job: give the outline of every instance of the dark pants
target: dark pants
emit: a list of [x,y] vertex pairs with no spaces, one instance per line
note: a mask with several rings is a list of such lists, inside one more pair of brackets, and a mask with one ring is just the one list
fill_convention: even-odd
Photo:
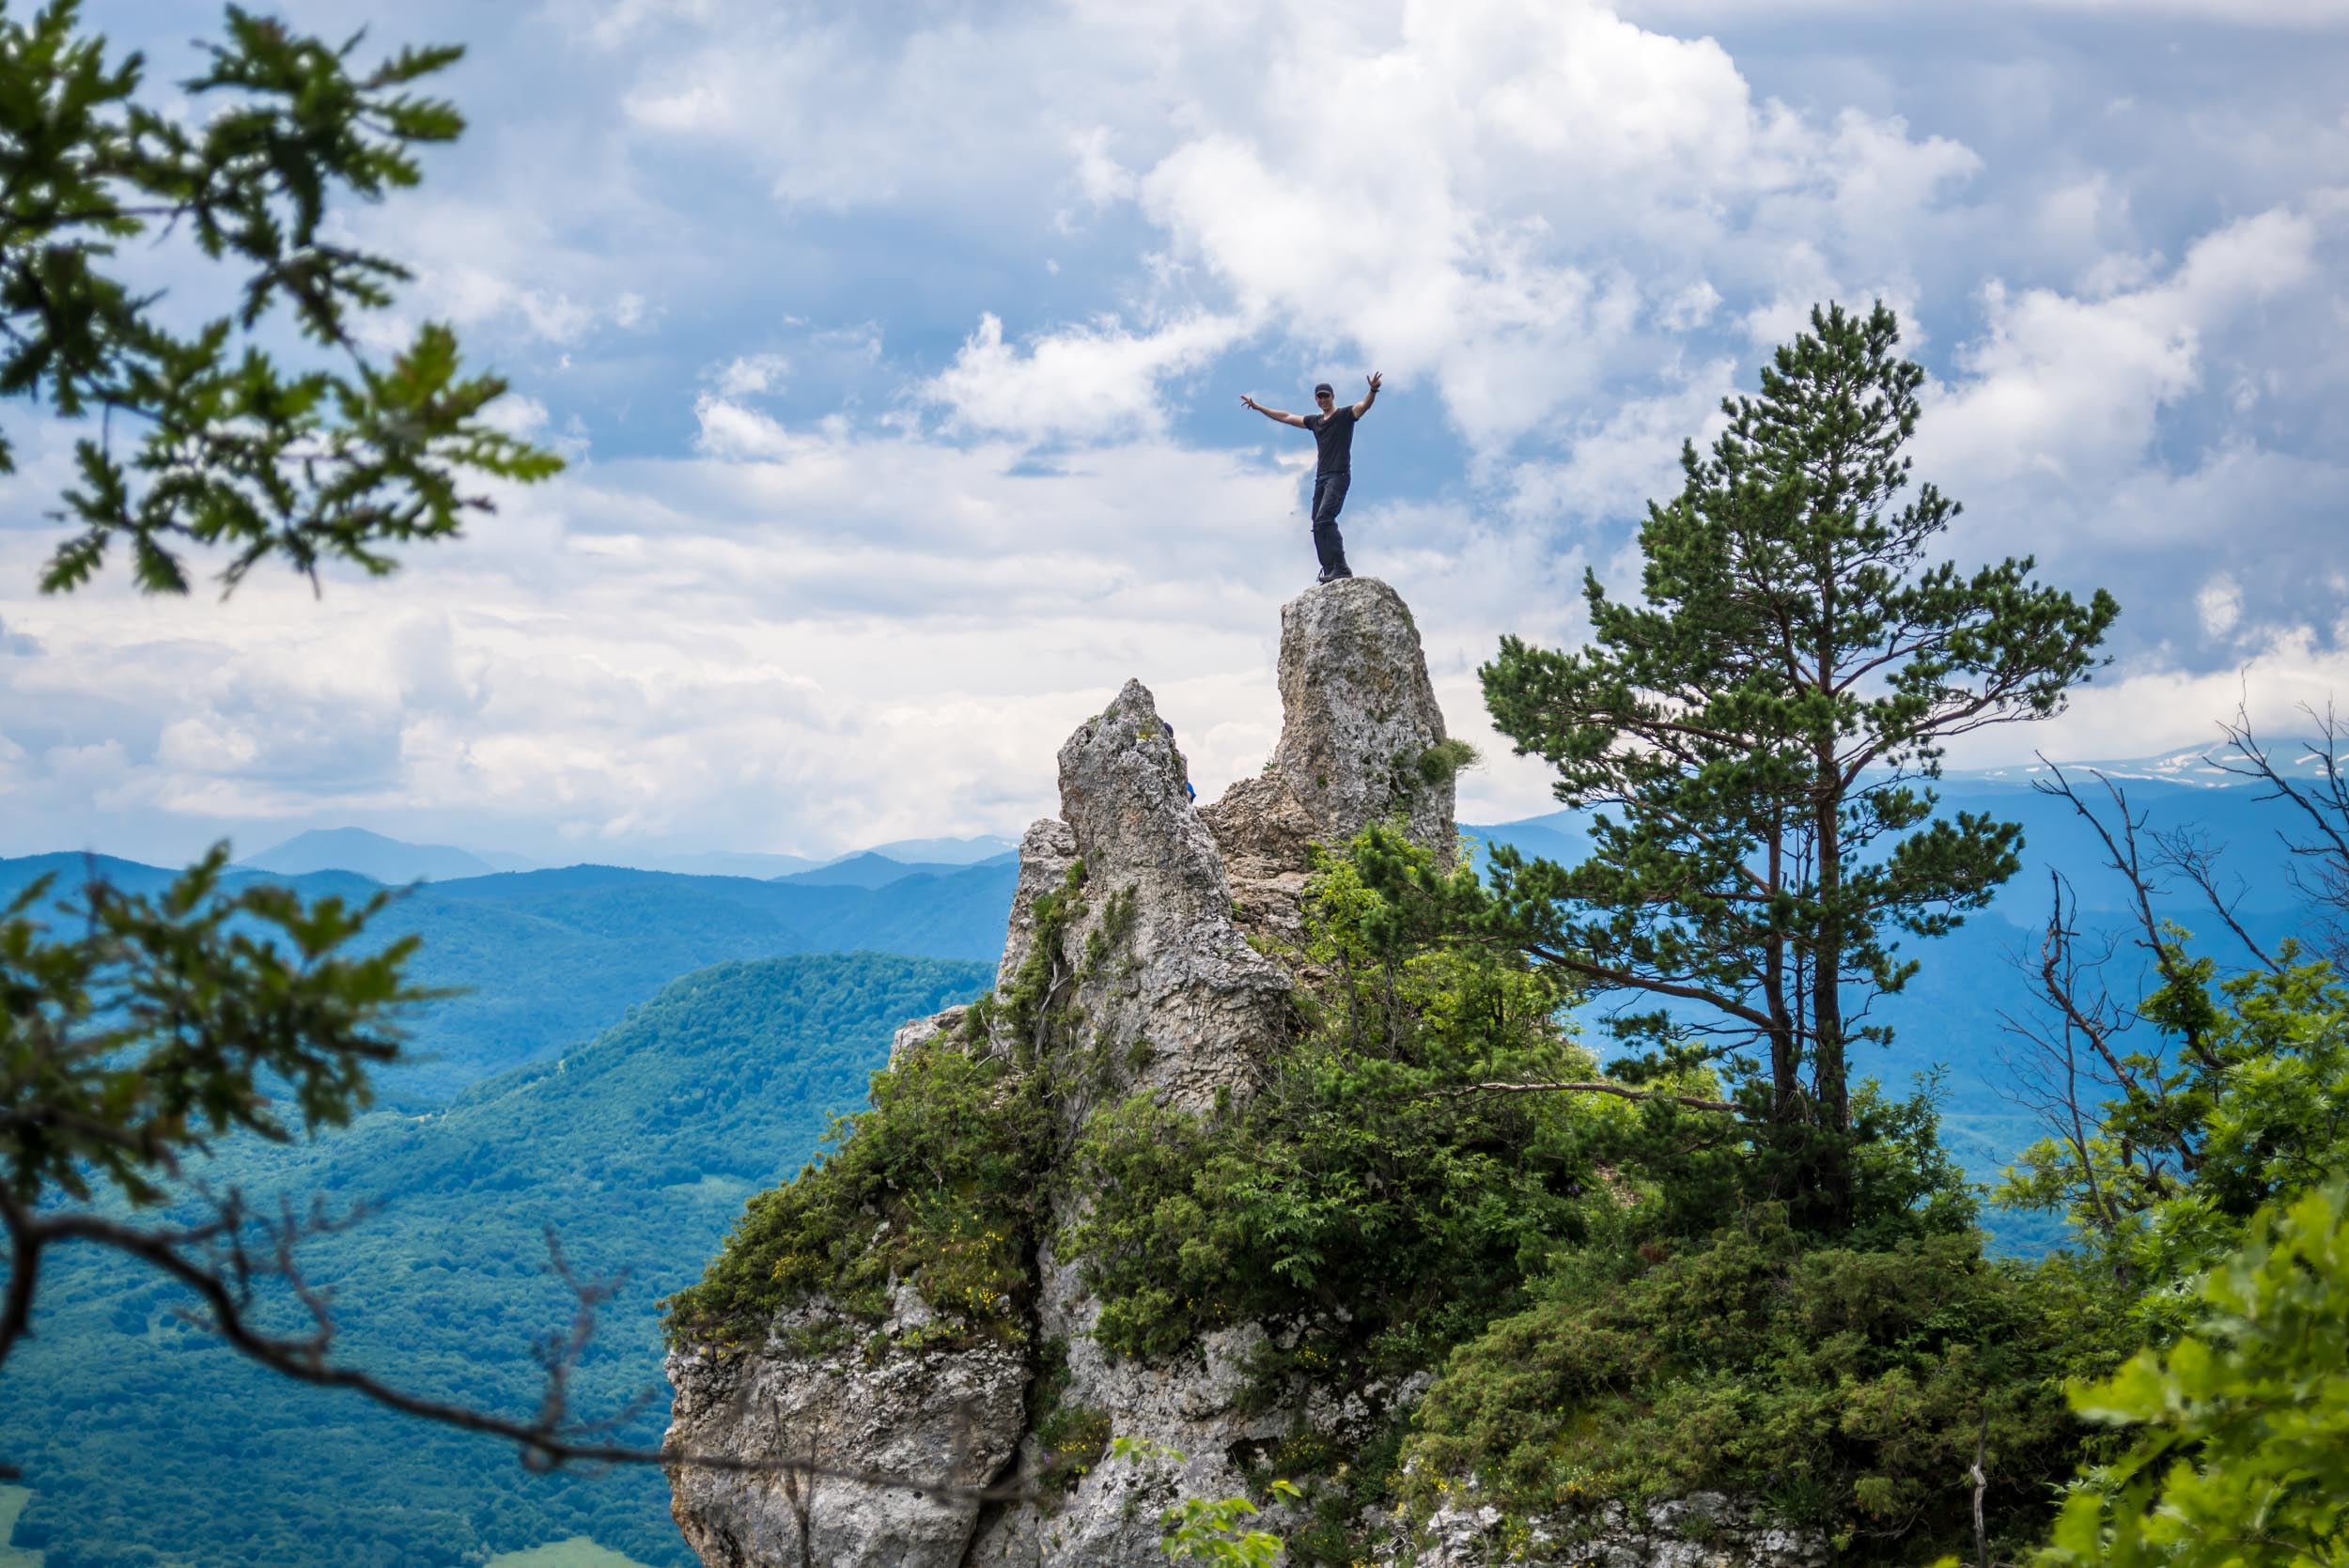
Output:
[[1343,540],[1336,520],[1345,500],[1350,481],[1350,473],[1318,474],[1315,482],[1311,512],[1313,537],[1323,576],[1351,576],[1345,556]]

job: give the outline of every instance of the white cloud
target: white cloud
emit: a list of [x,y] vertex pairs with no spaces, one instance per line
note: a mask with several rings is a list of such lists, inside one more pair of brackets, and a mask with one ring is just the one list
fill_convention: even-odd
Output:
[[1128,439],[1160,427],[1159,380],[1205,363],[1241,334],[1233,318],[1196,313],[1139,334],[1126,330],[1114,318],[1039,335],[1022,351],[1004,341],[1001,320],[988,313],[948,368],[922,385],[924,399],[946,406],[950,428],[1013,436],[1022,441]]
[[2160,411],[2201,385],[2203,334],[2224,326],[2234,314],[2316,275],[2317,229],[2306,216],[2279,209],[2238,222],[2197,241],[2169,279],[2092,297],[2069,296],[2044,287],[2013,292],[1995,281],[1983,291],[1990,330],[1958,355],[1965,378],[1944,387],[1934,401],[1924,443],[1937,471],[1996,480],[2028,471],[2064,483],[2099,479],[2136,460],[2152,442]]
[[[1905,8],[1921,17],[1953,17],[1972,22],[1987,11],[2087,13],[2119,22],[2176,19],[2234,27],[2334,31],[2349,28],[2349,5],[2341,0],[1909,0]],[[1807,19],[1831,13],[1881,12],[1875,0],[1623,0],[1622,10],[1660,26],[1693,26]]]
[[789,358],[780,353],[758,353],[739,356],[716,371],[714,379],[718,394],[723,397],[735,398],[768,392],[779,386],[790,369]]
[[1139,186],[1134,173],[1116,163],[1108,150],[1112,133],[1105,127],[1096,127],[1071,137],[1071,145],[1076,160],[1078,182],[1086,199],[1097,207],[1134,196]]
[[2349,29],[2349,5],[2341,0],[2022,0],[2026,4],[2055,10],[2077,10],[2120,17],[2179,17],[2241,25],[2326,29]]
[[2214,638],[2223,637],[2234,628],[2242,615],[2242,594],[2239,586],[2231,576],[2220,572],[2208,580],[2196,595],[2196,606],[2205,634]]
[[2073,693],[2067,713],[2053,722],[1965,737],[1951,749],[1952,767],[2009,764],[2024,747],[2035,747],[2054,756],[2119,759],[2149,756],[2194,746],[2218,747],[2217,723],[2244,706],[2256,733],[2275,737],[2306,733],[2306,706],[2321,711],[2349,692],[2349,653],[2337,629],[2326,637],[2303,627],[2277,632],[2262,640],[2243,660],[2219,669],[2199,669],[2155,656],[2134,668],[2107,673]]
[[[1313,561],[1296,482],[1256,461],[1145,439],[1093,452],[1053,478],[1032,477],[1010,441],[951,447],[900,436],[729,423],[706,403],[704,424],[732,442],[698,460],[614,459],[504,500],[506,512],[469,541],[416,552],[384,583],[331,582],[322,602],[291,578],[257,578],[232,601],[134,602],[119,583],[57,600],[26,596],[38,537],[0,533],[0,615],[39,649],[0,692],[0,729],[23,749],[21,807],[0,835],[0,854],[71,843],[107,810],[180,828],[180,853],[225,829],[243,843],[335,820],[560,855],[566,843],[615,840],[815,852],[921,832],[1002,831],[1050,809],[1057,745],[1128,675],[1144,679],[1183,731],[1203,796],[1257,769],[1279,726],[1272,670],[1280,602],[1307,586]],[[1452,722],[1498,760],[1474,777],[1470,811],[1542,810],[1547,784],[1484,728],[1473,676],[1497,624],[1563,636],[1579,557],[1553,557],[1536,536],[1451,507],[1370,504],[1346,520],[1356,560],[1407,585]]]
[[1604,421],[1563,437],[1564,456],[1559,459],[1528,461],[1514,468],[1507,505],[1512,518],[1532,526],[1560,516],[1588,523],[1641,519],[1648,500],[1664,501],[1680,489],[1679,452],[1686,440],[1705,447],[1726,424],[1719,405],[1735,386],[1735,365],[1724,359],[1697,368],[1677,390],[1620,404]]
[[[1197,298],[1158,314],[1177,327],[1070,329],[1036,337],[1029,357],[1116,380],[1205,323],[1237,320],[1338,361],[1434,386],[1457,427],[1488,457],[1645,372],[1673,336],[1703,328],[1728,298],[1813,300],[1821,278],[1904,300],[1913,292],[1898,250],[1918,213],[1936,209],[1979,172],[1980,159],[1954,140],[1850,108],[1815,116],[1758,97],[1720,44],[1641,29],[1594,0],[1374,0],[1336,16],[1308,8],[1187,7],[1165,15],[1125,5],[1077,4],[977,23],[958,14],[893,32],[858,18],[734,6],[646,59],[625,101],[639,125],[738,148],[767,171],[781,200],[847,212],[892,203],[937,219],[968,209],[999,229],[1066,232],[1073,203],[1110,213],[1128,201],[1222,298]],[[1022,373],[984,332],[931,387],[973,428],[1097,429],[1029,380],[988,399],[960,371]]]
[[1277,320],[1302,340],[1352,343],[1368,361],[1407,377],[1432,375],[1457,427],[1480,448],[1500,450],[1664,352],[1657,334],[1684,333],[1709,319],[1721,292],[1705,270],[1720,263],[1766,278],[1762,232],[1797,226],[1846,255],[1850,272],[1879,292],[1900,282],[1881,266],[1879,240],[1979,168],[1975,155],[1943,137],[1912,138],[1903,123],[1845,111],[1822,126],[1778,103],[1759,102],[1719,45],[1643,31],[1593,3],[1405,4],[1390,26],[1322,27],[1310,12],[1290,12],[1290,39],[1237,121],[1181,143],[1148,170],[1139,186],[1143,210],[1232,289],[1244,309]]

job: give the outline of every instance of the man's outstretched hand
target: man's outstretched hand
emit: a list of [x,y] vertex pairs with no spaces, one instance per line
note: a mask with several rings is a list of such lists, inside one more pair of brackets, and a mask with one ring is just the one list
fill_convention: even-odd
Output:
[[1382,387],[1382,373],[1373,372],[1368,375],[1367,380],[1370,393],[1375,396]]

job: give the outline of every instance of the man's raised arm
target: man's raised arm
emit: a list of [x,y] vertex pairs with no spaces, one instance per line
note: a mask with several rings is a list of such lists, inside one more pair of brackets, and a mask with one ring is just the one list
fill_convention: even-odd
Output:
[[1241,399],[1242,404],[1274,421],[1303,428],[1304,422],[1299,415],[1268,408],[1257,402],[1249,395],[1242,395]]
[[1354,418],[1359,419],[1368,411],[1375,401],[1382,383],[1382,373],[1373,372],[1368,377],[1368,389],[1363,398],[1352,407],[1351,411]]

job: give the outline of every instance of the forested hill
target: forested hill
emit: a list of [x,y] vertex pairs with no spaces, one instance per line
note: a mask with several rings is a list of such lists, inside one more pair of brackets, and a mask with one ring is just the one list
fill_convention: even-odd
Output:
[[[750,1193],[793,1173],[815,1151],[832,1114],[860,1108],[896,1024],[976,994],[991,976],[981,964],[856,954],[725,964],[681,977],[592,1043],[480,1084],[438,1113],[379,1113],[308,1145],[244,1149],[200,1174],[216,1184],[381,1206],[355,1228],[305,1247],[315,1281],[331,1285],[350,1359],[413,1389],[527,1417],[539,1390],[529,1339],[568,1321],[568,1296],[548,1273],[542,1228],[552,1226],[583,1274],[629,1274],[584,1368],[583,1407],[609,1411],[646,1389],[658,1396],[629,1435],[656,1443],[666,1413],[654,1301],[697,1276]],[[179,1561],[203,1568],[455,1564],[583,1533],[651,1565],[687,1563],[657,1472],[532,1477],[502,1447],[263,1375],[171,1317],[174,1291],[115,1264],[64,1251],[53,1258],[36,1338],[18,1348],[0,1389],[0,1452],[35,1490],[16,1544],[47,1548],[49,1568],[125,1568]]]
[[[624,1011],[679,975],[715,963],[801,953],[866,951],[989,962],[1000,953],[1016,867],[989,863],[957,871],[910,875],[880,888],[672,874],[587,865],[426,884],[402,893],[374,929],[382,942],[412,932],[424,939],[409,973],[421,986],[458,993],[419,1009],[410,1023],[410,1061],[379,1076],[381,1104],[417,1110],[438,1104],[494,1073],[542,1059],[618,1021]],[[42,875],[54,874],[59,893],[97,876],[128,892],[153,892],[167,884],[177,872],[114,858],[54,854],[0,861],[0,903]],[[365,897],[379,886],[351,873],[327,871],[294,877],[235,871],[231,877],[282,881],[310,896]]]

